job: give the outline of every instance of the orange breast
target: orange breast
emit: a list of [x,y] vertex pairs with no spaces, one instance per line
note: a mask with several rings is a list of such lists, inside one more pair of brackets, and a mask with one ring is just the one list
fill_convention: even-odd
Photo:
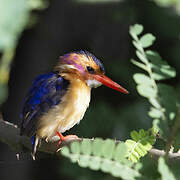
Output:
[[79,122],[83,117],[86,110],[89,105],[90,99],[90,94],[91,88],[88,87],[85,83],[78,79],[72,81],[68,91],[62,99],[61,103],[52,109],[38,121],[38,128],[37,135],[43,138],[51,139],[54,135],[55,136],[57,131],[58,131],[62,133],[69,129]]

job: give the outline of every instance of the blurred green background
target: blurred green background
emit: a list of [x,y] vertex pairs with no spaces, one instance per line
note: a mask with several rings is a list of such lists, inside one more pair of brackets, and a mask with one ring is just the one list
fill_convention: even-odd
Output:
[[[153,49],[159,52],[164,59],[179,72],[180,68],[180,4],[179,0],[94,0],[29,0],[20,0],[16,1],[8,0],[0,0],[0,50],[1,54],[0,69],[0,91],[1,89],[0,101],[4,102],[1,108],[4,119],[13,123],[20,125],[20,121],[19,116],[21,109],[23,99],[34,78],[38,75],[50,71],[57,61],[59,56],[70,51],[81,50],[88,50],[103,61],[106,70],[106,74],[124,87],[129,90],[130,94],[126,95],[121,94],[106,87],[102,87],[92,90],[92,97],[90,106],[80,124],[73,127],[67,134],[76,134],[80,137],[86,137],[90,138],[95,137],[110,138],[124,140],[129,137],[130,130],[138,130],[142,128],[146,129],[151,127],[151,119],[146,115],[149,109],[149,105],[146,100],[137,94],[132,76],[136,72],[141,71],[130,63],[130,58],[135,57],[134,49],[129,34],[129,26],[136,23],[144,24],[145,32],[151,32],[155,35],[157,39]],[[16,178],[20,180],[53,179],[73,179],[84,180],[97,179],[110,180],[114,178],[107,174],[92,171],[88,169],[83,169],[63,158],[55,155],[51,155],[39,153],[36,162],[29,161],[31,157],[27,154],[22,156],[21,160],[17,162],[15,152],[11,151],[7,145],[1,143],[0,146],[1,151],[0,156],[0,179],[9,179]],[[179,77],[166,82],[178,88]],[[7,89],[8,73],[10,71],[8,86],[9,91],[7,96]]]

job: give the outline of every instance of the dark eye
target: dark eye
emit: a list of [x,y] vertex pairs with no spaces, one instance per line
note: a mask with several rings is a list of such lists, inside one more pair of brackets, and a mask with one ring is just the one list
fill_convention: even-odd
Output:
[[92,67],[88,66],[86,67],[88,72],[90,73],[94,73],[94,69]]

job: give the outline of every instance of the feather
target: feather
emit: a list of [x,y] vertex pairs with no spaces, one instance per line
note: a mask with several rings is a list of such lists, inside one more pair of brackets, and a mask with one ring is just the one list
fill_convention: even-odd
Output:
[[31,136],[35,135],[36,131],[37,119],[38,119],[43,115],[46,113],[53,107],[60,103],[62,98],[65,94],[67,90],[69,85],[69,81],[65,79],[56,73],[54,72],[53,72],[41,75],[35,79],[26,97],[23,105],[23,109],[21,115],[22,124],[21,129],[21,135],[25,134],[29,136]]
[[86,51],[80,50],[82,51],[77,51],[74,53],[79,54],[85,55],[88,59],[91,58],[92,58],[95,63],[99,66],[101,71],[104,72],[105,72],[104,66],[103,65],[99,59],[97,58],[91,53],[85,50]]
[[41,138],[45,138],[47,142],[48,141],[51,141],[54,136],[55,136],[57,131],[61,132],[62,133],[71,128],[80,121],[83,117],[86,110],[89,105],[90,99],[90,94],[91,88],[86,85],[86,83],[78,79],[77,79],[76,75],[70,74],[62,74],[62,76],[70,81],[70,85],[68,86],[68,90],[62,98],[60,103],[49,110],[48,113],[44,114],[42,117],[38,119],[38,124],[37,135]]

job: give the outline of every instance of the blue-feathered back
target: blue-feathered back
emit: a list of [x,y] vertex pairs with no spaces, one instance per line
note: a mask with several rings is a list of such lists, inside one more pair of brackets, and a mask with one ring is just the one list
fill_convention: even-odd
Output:
[[21,134],[25,134],[29,136],[33,136],[35,134],[36,128],[37,119],[45,113],[46,113],[54,106],[60,103],[62,98],[66,92],[68,88],[69,84],[69,81],[60,76],[54,72],[44,74],[37,77],[34,81],[26,97],[23,105],[23,109],[21,115],[22,123],[21,130]]

